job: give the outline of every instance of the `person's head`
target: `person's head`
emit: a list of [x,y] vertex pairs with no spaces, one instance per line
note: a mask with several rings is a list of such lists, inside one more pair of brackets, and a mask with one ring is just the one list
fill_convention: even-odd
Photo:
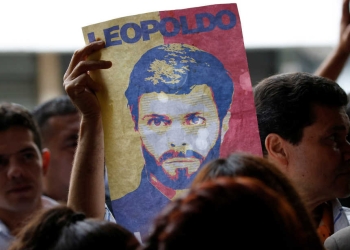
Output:
[[220,158],[213,160],[207,164],[198,172],[191,185],[194,186],[203,183],[203,182],[221,177],[249,177],[256,178],[263,182],[267,186],[271,188],[286,198],[295,209],[299,220],[304,224],[304,230],[310,240],[319,240],[318,236],[316,233],[316,228],[311,216],[311,211],[308,211],[302,199],[291,182],[289,180],[274,164],[259,156],[241,152],[239,153],[233,153],[226,158]]
[[56,97],[38,105],[32,110],[33,117],[35,118],[39,126],[42,137],[43,147],[48,148],[50,152],[51,156],[50,164],[46,175],[44,179],[44,194],[56,200],[63,201],[67,201],[70,177],[75,150],[76,150],[78,134],[80,125],[80,115],[78,111],[67,95],[65,95]]
[[254,95],[260,135],[264,155],[274,162],[294,183],[297,188],[307,200],[309,206],[314,207],[328,200],[349,195],[350,191],[350,163],[350,146],[346,139],[349,128],[349,119],[345,112],[345,108],[348,100],[345,92],[337,83],[326,78],[305,73],[288,73],[268,77],[257,84],[254,89]]
[[142,147],[147,169],[154,177],[172,188],[183,188],[188,185],[201,165],[210,160],[219,156],[223,124],[227,124],[227,119],[233,95],[233,81],[224,66],[216,57],[209,53],[189,45],[177,43],[155,46],[140,57],[131,72],[129,85],[125,93],[135,126],[141,137]]
[[37,125],[29,110],[22,106],[14,103],[2,102],[0,105],[0,219],[6,224],[12,224],[8,222],[15,218],[14,214],[18,213],[24,215],[32,212],[41,206],[42,184],[42,179],[47,169],[49,162],[49,154],[47,150],[42,149],[41,138]]
[[161,249],[165,250],[180,249],[225,249],[229,246],[236,246],[246,249],[323,249],[320,241],[309,241],[308,236],[303,229],[303,225],[298,218],[294,209],[284,197],[265,185],[256,178],[246,177],[218,177],[193,186],[185,195],[169,203],[154,220],[153,228],[149,237],[144,244],[144,250]]
[[104,249],[108,249],[112,247],[116,249],[129,250],[135,250],[140,244],[136,237],[130,232],[118,224],[102,220],[87,218],[83,213],[79,213],[64,205],[56,205],[58,206],[38,212],[35,216],[31,218],[18,234],[10,246],[8,250],[21,250],[25,249],[38,250],[61,250]]

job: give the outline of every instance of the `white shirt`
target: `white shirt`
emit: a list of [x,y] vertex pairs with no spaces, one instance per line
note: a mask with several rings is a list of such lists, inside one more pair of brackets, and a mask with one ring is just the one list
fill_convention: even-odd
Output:
[[344,228],[350,225],[350,208],[344,207],[341,204],[338,199],[336,199],[331,201],[332,203],[333,216],[334,224],[334,232],[336,232],[343,228]]
[[[7,226],[0,220],[0,250],[6,250],[8,247],[10,243],[14,238],[13,234],[12,236]],[[56,201],[46,196],[42,196],[42,203],[44,208],[49,208],[53,206],[58,204]]]

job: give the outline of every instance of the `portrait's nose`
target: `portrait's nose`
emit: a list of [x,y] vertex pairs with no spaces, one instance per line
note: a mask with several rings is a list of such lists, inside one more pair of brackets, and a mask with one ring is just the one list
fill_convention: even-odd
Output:
[[188,144],[188,140],[186,131],[184,130],[179,122],[176,122],[172,124],[170,129],[168,131],[166,137],[167,135],[169,145],[173,148],[184,147],[186,147]]

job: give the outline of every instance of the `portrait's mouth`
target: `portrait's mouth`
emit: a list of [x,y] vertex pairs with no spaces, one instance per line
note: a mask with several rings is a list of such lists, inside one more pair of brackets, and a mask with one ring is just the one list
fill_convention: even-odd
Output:
[[163,164],[165,163],[169,163],[184,162],[194,162],[199,160],[195,158],[178,157],[177,157],[175,157],[165,160]]
[[198,171],[199,168],[201,163],[199,159],[191,157],[188,158],[184,157],[174,157],[166,160],[162,163],[162,166],[165,170],[170,176],[174,176],[178,173],[176,173],[177,169],[186,169],[188,175],[190,175]]

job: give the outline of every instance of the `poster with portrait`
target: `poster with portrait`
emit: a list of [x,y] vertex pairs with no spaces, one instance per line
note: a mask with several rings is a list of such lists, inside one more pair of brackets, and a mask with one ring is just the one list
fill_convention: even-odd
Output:
[[215,158],[228,156],[232,152],[241,151],[261,155],[261,149],[251,83],[237,5],[233,3],[147,13],[119,18],[87,26],[82,28],[86,44],[97,39],[105,40],[106,48],[92,56],[113,62],[112,68],[90,73],[94,80],[103,84],[103,90],[97,94],[101,105],[105,138],[105,159],[108,175],[113,211],[117,222],[142,238],[146,236],[153,218],[167,203],[185,191],[201,167]]

